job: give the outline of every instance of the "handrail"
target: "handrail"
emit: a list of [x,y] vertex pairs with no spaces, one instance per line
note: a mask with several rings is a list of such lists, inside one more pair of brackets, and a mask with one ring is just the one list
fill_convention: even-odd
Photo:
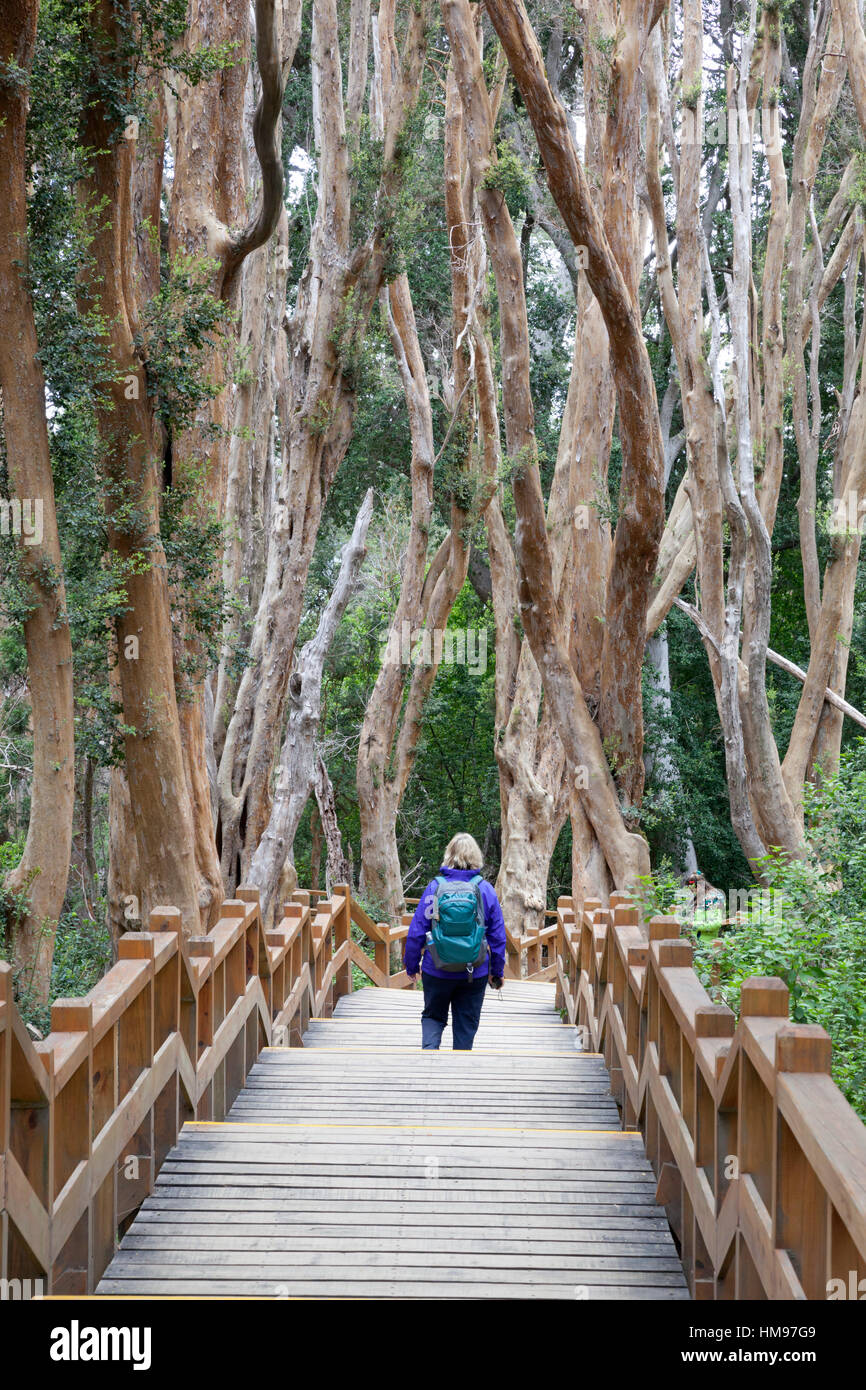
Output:
[[337,998],[352,988],[351,893],[339,886],[327,902],[289,902],[276,929],[263,932],[257,889],[239,888],[237,899],[223,902],[219,919],[206,936],[183,939],[180,913],[174,908],[154,908],[146,931],[124,934],[118,944],[118,961],[84,998],[55,1001],[51,1013],[52,1031],[43,1042],[31,1041],[12,998],[12,968],[0,962],[0,1279],[40,1281],[43,1293],[91,1293],[113,1255],[118,1231],[124,1230],[148,1193],[185,1119],[223,1120],[262,1047],[273,1041],[298,1044],[311,1016],[330,1016]]
[[506,923],[506,955],[505,978],[536,982],[555,981],[557,973],[555,950],[558,934],[558,923],[554,923],[543,927],[534,926],[520,935],[513,933]]
[[[310,1017],[329,1017],[337,998],[351,990],[353,964],[378,986],[406,987],[406,970],[391,974],[391,945],[407,936],[408,916],[397,928],[374,922],[343,885],[314,906],[298,891],[273,931],[263,932],[257,890],[240,888],[208,935],[184,940],[177,909],[154,908],[147,932],[127,933],[119,942],[117,963],[83,999],[58,1000],[52,1007],[52,1031],[43,1042],[32,1042],[12,1000],[10,967],[0,963],[0,1278],[42,1281],[43,1292],[92,1292],[113,1255],[117,1233],[126,1228],[147,1194],[185,1119],[223,1119],[264,1044],[300,1044]],[[571,898],[559,899],[556,925],[510,939],[507,972],[530,979],[557,979],[557,1004],[606,1060],[625,1128],[641,1130],[694,1297],[855,1298],[866,1275],[866,1130],[829,1076],[830,1040],[821,1028],[789,1023],[787,989],[779,979],[753,979],[743,984],[739,1022],[726,1006],[713,1003],[692,968],[692,950],[674,918],[657,917],[644,924],[628,898],[614,894],[607,909],[588,899],[576,923]],[[353,928],[373,943],[373,960],[353,936]]]
[[657,1194],[678,1241],[689,1287],[695,1298],[775,1298],[816,1299],[856,1297],[866,1274],[866,1129],[830,1077],[830,1039],[822,1028],[789,1022],[787,987],[776,978],[754,978],[743,983],[739,1021],[725,1005],[715,1004],[693,970],[691,944],[683,938],[676,918],[658,916],[643,924],[629,897],[613,894],[606,909],[599,900],[586,900],[576,922],[571,898],[559,899],[557,930],[557,1003],[583,1032],[587,1047],[603,1052],[625,1129],[640,1129],[657,1178]]

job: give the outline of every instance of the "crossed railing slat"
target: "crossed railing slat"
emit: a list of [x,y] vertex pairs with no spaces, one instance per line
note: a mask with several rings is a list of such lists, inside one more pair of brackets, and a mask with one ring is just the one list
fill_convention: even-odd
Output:
[[[0,966],[0,1279],[41,1280],[44,1292],[92,1292],[114,1252],[116,1238],[142,1204],[185,1119],[223,1119],[262,1047],[274,1042],[299,1043],[312,1016],[329,1017],[338,997],[351,989],[353,965],[379,987],[405,987],[405,970],[392,971],[392,949],[408,933],[408,915],[395,929],[373,921],[344,886],[328,897],[298,891],[273,931],[263,931],[257,891],[240,888],[208,935],[184,940],[175,908],[154,909],[147,930],[120,938],[117,963],[86,997],[55,1002],[50,1035],[33,1043],[13,1003],[11,969]],[[743,985],[740,1018],[712,1001],[692,968],[692,951],[673,917],[643,923],[625,895],[612,895],[608,907],[588,899],[576,919],[571,898],[560,899],[555,923],[520,938],[509,933],[506,973],[510,978],[556,979],[558,1005],[605,1057],[626,1128],[640,1128],[695,1298],[854,1298],[866,1294],[866,1130],[830,1077],[830,1042],[823,1029],[789,1022],[787,989],[779,979],[754,979]],[[373,944],[370,958],[358,937]]]
[[587,900],[576,919],[571,898],[558,900],[557,1002],[606,1060],[626,1128],[640,1128],[658,1180],[657,1194],[678,1240],[689,1285],[695,1298],[842,1298],[866,1296],[866,1129],[830,1077],[831,1040],[821,1027],[790,1023],[787,986],[776,978],[755,978],[742,985],[740,1020],[725,1006],[713,1003],[692,967],[692,948],[674,917],[656,917],[643,924],[627,896],[614,894],[605,909],[599,900]]
[[[118,943],[118,961],[84,998],[55,1001],[51,1013],[52,1031],[43,1042],[32,1042],[12,999],[12,969],[0,962],[0,1280],[41,1281],[42,1292],[91,1293],[114,1254],[117,1231],[123,1231],[153,1186],[157,1173],[186,1119],[223,1120],[262,1047],[274,1042],[299,1043],[312,1016],[330,1017],[337,998],[351,989],[353,964],[378,984],[405,985],[405,973],[390,975],[390,943],[402,939],[407,930],[375,924],[341,885],[329,898],[298,892],[273,931],[263,931],[257,889],[239,888],[237,899],[223,902],[218,921],[206,935],[184,939],[178,910],[158,907],[150,915],[147,931],[125,934]],[[374,943],[372,961],[353,933]]]

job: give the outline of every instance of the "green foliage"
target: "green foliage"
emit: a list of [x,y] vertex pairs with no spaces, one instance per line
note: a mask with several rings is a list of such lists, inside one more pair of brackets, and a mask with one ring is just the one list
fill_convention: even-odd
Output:
[[689,86],[682,88],[682,100],[685,107],[693,111],[697,109],[702,93],[702,82],[699,76]]
[[778,975],[790,990],[790,1011],[793,1021],[821,1024],[833,1040],[833,1077],[862,1118],[866,1119],[866,844],[862,835],[866,814],[866,741],[860,741],[843,758],[839,774],[807,793],[808,840],[814,859],[786,863],[780,856],[769,856],[762,867],[769,888],[756,896],[756,909],[722,937],[721,948],[699,944],[695,965],[713,995],[737,1010],[742,982],[751,976]]
[[674,870],[670,859],[665,855],[655,870],[647,875],[639,876],[637,886],[629,892],[635,906],[639,908],[644,919],[657,915],[673,915],[678,907],[681,892],[680,877]]
[[20,889],[14,891],[5,885],[9,873],[19,865],[24,849],[24,835],[13,840],[0,842],[0,958],[8,960],[12,933],[16,922],[27,913],[29,904],[29,883]]
[[351,161],[352,185],[351,198],[353,237],[358,245],[372,238],[376,225],[380,199],[379,195],[384,161],[384,141],[373,133],[369,116],[363,113],[360,118]]
[[219,394],[223,384],[208,378],[203,371],[203,363],[214,348],[220,346],[230,319],[228,307],[211,289],[217,263],[203,256],[191,255],[180,251],[164,269],[159,290],[145,305],[137,345],[144,355],[150,393],[156,397],[158,414],[165,425],[177,433],[191,426],[200,407]]
[[[55,933],[50,995],[52,999],[82,997],[97,983],[113,963],[114,958],[109,930],[103,922],[96,922],[72,909],[61,916]],[[44,1037],[50,1030],[50,1005],[42,1005],[35,999],[31,981],[18,974],[15,981],[17,1006],[24,1021],[35,1026]],[[0,958],[5,953],[0,948]]]
[[866,151],[856,151],[854,155],[855,163],[855,168],[848,194],[848,201],[853,206],[866,206]]
[[484,178],[484,187],[498,190],[502,194],[511,217],[515,220],[524,213],[527,207],[531,182],[531,176],[510,139],[504,138],[497,143],[496,160],[492,161]]
[[[666,620],[669,649],[671,684],[670,709],[667,713],[646,664],[644,668],[644,753],[650,765],[640,817],[640,828],[649,840],[655,863],[666,857],[675,865],[683,865],[687,838],[691,837],[701,870],[711,882],[728,888],[745,886],[750,880],[750,872],[730,823],[723,743],[711,675],[703,648],[688,617],[673,609]],[[673,779],[665,772],[664,752],[676,768],[679,776]]]
[[183,615],[185,629],[200,638],[201,650],[193,657],[187,656],[176,662],[176,673],[190,682],[205,675],[207,667],[218,660],[223,619],[223,594],[218,565],[224,530],[216,512],[214,500],[207,496],[207,462],[202,460],[197,469],[189,471],[171,487],[163,490],[160,501],[160,530],[166,557],[169,580],[177,597],[177,607]]

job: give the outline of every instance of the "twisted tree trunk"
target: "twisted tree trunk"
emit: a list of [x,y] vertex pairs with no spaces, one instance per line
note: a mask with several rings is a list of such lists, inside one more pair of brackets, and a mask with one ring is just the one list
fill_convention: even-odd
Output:
[[[650,867],[646,842],[626,829],[598,730],[592,720],[572,665],[555,594],[552,562],[538,468],[529,377],[529,346],[520,251],[503,195],[485,176],[491,165],[492,119],[474,26],[467,0],[447,0],[444,13],[460,90],[485,233],[496,282],[500,311],[505,431],[518,518],[515,540],[520,567],[520,615],[565,747],[570,775],[578,780],[586,809],[618,885],[632,882]],[[587,247],[589,281],[608,323],[618,387],[625,455],[641,444],[641,466],[650,477],[628,502],[628,507],[647,510],[639,549],[652,557],[649,576],[638,587],[648,592],[661,528],[662,453],[653,382],[636,312],[589,197],[583,171],[576,156],[564,111],[549,90],[539,49],[522,6],[501,6],[494,0],[487,6],[533,123],[553,190],[574,240]],[[646,608],[641,613],[641,656]],[[635,596],[638,612],[641,606],[639,590]]]
[[[283,465],[270,534],[266,572],[251,637],[248,659],[226,733],[218,772],[222,872],[228,888],[242,879],[271,816],[270,780],[302,608],[304,588],[323,509],[333,478],[349,443],[354,415],[353,354],[359,350],[383,277],[382,227],[378,224],[365,242],[352,246],[350,149],[343,98],[337,7],[332,0],[315,0],[313,10],[312,59],[319,198],[307,265],[300,283],[295,312],[287,329],[288,346],[278,393]],[[393,0],[380,5],[378,21],[383,45],[391,57],[389,86],[383,105],[383,165],[378,206],[385,206],[399,173],[398,135],[417,93],[424,57],[425,6],[409,14],[400,61],[396,59]],[[351,28],[350,70],[357,74],[361,64],[354,47],[366,43],[366,32],[357,21]]]

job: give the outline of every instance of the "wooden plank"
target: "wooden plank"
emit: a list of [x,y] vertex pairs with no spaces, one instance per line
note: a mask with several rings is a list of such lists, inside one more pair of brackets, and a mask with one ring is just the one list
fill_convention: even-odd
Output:
[[[680,1286],[684,1284],[681,1266],[675,1251],[662,1256],[534,1254],[528,1243],[516,1254],[477,1253],[464,1250],[458,1254],[380,1249],[371,1241],[359,1257],[314,1251],[287,1251],[260,1249],[219,1250],[220,1277],[227,1277],[250,1270],[302,1272],[308,1280],[350,1278],[364,1273],[372,1280],[393,1277],[393,1270],[423,1270],[427,1278],[448,1280],[469,1271],[494,1271],[501,1277],[524,1283],[570,1279],[580,1282],[587,1276],[591,1281],[611,1273],[652,1284]],[[170,1275],[180,1268],[204,1269],[213,1263],[214,1248],[176,1249],[163,1246],[157,1249],[125,1246],[112,1260],[111,1277],[140,1273],[156,1266]]]
[[[563,1026],[555,1010],[553,984],[513,984],[501,1002],[486,1005],[473,1053],[420,1050],[421,992],[365,989],[339,998],[332,1019],[310,1019],[301,1048],[263,1052],[225,1123],[186,1125],[99,1289],[268,1296],[265,1272],[296,1296],[381,1297],[558,1296],[574,1297],[573,1284],[592,1285],[618,1296],[687,1297],[679,1261],[655,1193],[655,1180],[638,1134],[621,1132],[602,1057],[575,1050],[575,1030]],[[313,988],[308,959],[299,957],[290,991],[292,1018]],[[327,995],[328,974],[321,976],[318,999]]]
[[[220,1294],[228,1298],[249,1297],[283,1299],[291,1298],[414,1299],[448,1298],[495,1299],[520,1297],[546,1299],[565,1299],[573,1303],[575,1295],[572,1287],[555,1284],[539,1284],[516,1295],[514,1285],[494,1280],[464,1283],[454,1280],[444,1285],[415,1281],[382,1282],[372,1292],[366,1278],[320,1283],[313,1291],[305,1280],[280,1279],[277,1291],[274,1282],[250,1279],[235,1283],[204,1277],[200,1278],[179,1278],[171,1281],[171,1296],[198,1296]],[[687,1288],[642,1287],[623,1283],[603,1283],[597,1280],[585,1290],[588,1300],[689,1299]],[[128,1297],[132,1292],[148,1298],[159,1296],[166,1282],[158,1273],[154,1279],[105,1279],[99,1287],[102,1294]]]

